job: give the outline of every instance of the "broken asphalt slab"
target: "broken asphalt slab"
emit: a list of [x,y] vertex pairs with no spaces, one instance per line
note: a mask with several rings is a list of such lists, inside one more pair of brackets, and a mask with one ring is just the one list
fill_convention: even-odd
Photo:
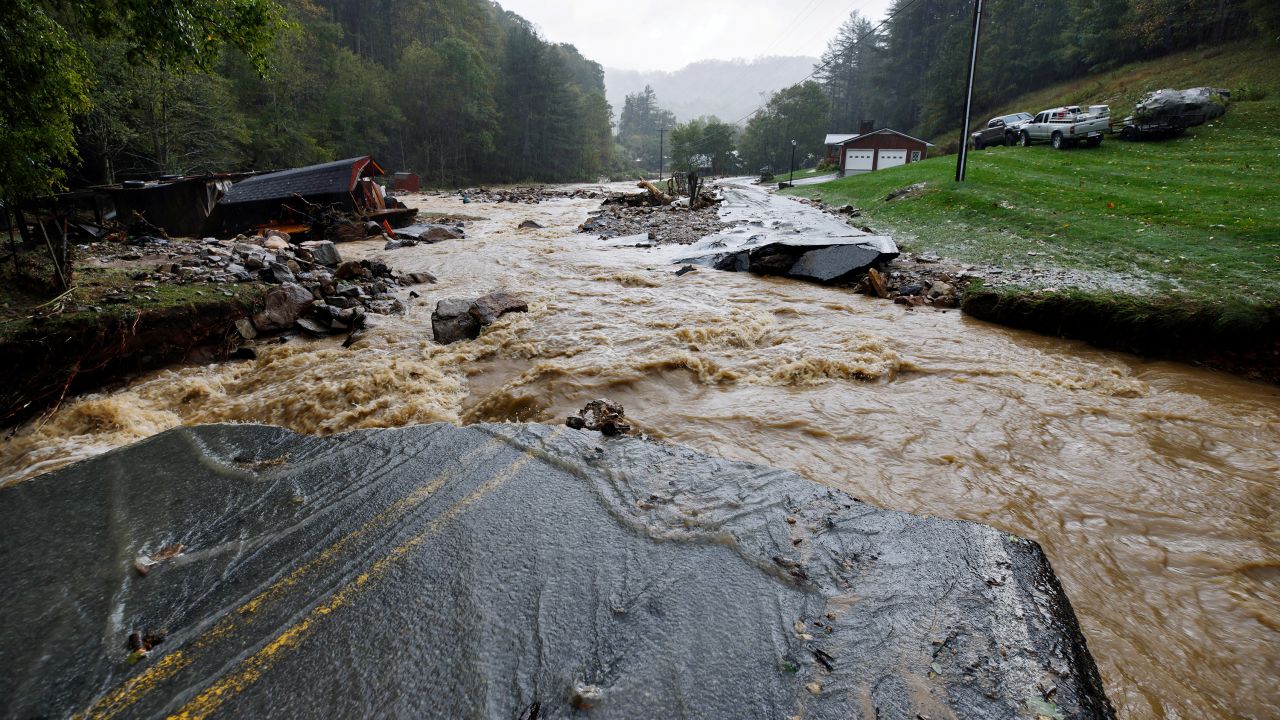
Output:
[[838,283],[851,281],[869,268],[897,258],[900,251],[891,237],[871,234],[853,227],[841,219],[794,200],[774,195],[752,186],[731,184],[726,186],[720,212],[722,221],[736,224],[691,246],[675,262],[731,271],[747,271],[760,274],[778,275],[822,283]]
[[[882,718],[1109,718],[1113,715],[1067,599],[1037,544],[983,526],[882,510],[788,472],[710,457],[678,447],[546,425],[440,425],[311,437],[268,426],[222,425],[181,428],[0,491],[0,519],[7,533],[0,551],[0,596],[1,716],[393,717],[697,717],[844,718],[866,712]],[[140,575],[135,562],[178,544],[182,553]],[[164,638],[141,658],[132,636]]]

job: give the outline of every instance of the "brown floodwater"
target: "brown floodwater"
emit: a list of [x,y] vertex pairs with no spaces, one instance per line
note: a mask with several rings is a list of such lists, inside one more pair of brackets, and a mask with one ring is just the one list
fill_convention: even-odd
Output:
[[[113,392],[82,397],[22,429],[0,447],[0,483],[14,482],[178,425],[228,421],[280,424],[308,434],[433,422],[558,421],[598,396],[620,401],[640,431],[710,453],[786,468],[884,507],[982,522],[1041,542],[1072,600],[1111,697],[1122,718],[1280,718],[1280,389],[1178,364],[1155,362],[983,323],[949,312],[904,307],[802,282],[704,270],[677,277],[663,249],[613,248],[573,230],[596,205],[590,200],[554,200],[537,205],[463,204],[455,197],[412,196],[423,209],[483,217],[468,223],[468,239],[384,253],[376,242],[343,245],[345,258],[385,255],[400,271],[432,271],[440,284],[420,287],[405,316],[384,319],[355,347],[299,338],[261,353],[257,361],[172,369],[144,376]],[[441,347],[431,341],[430,310],[441,297],[472,297],[502,287],[527,296],[531,312],[503,318],[476,341]],[[545,229],[516,230],[528,218]]]

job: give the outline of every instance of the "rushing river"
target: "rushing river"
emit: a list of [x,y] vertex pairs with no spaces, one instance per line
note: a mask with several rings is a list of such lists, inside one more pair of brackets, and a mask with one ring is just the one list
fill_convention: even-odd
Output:
[[[464,204],[456,197],[415,196],[409,200],[426,210],[483,217],[467,223],[468,239],[386,252],[375,241],[341,246],[345,258],[385,255],[399,271],[432,271],[441,282],[421,288],[404,317],[376,318],[377,327],[349,350],[332,341],[295,340],[262,352],[257,361],[175,369],[148,375],[113,393],[83,397],[23,429],[0,448],[0,482],[11,482],[179,425],[226,421],[274,423],[312,434],[431,422],[558,421],[598,396],[621,402],[640,431],[717,455],[784,467],[884,507],[981,522],[1040,541],[1069,592],[1112,699],[1122,718],[1280,718],[1280,389],[1172,363],[1152,362],[966,319],[957,312],[913,309],[796,281],[704,270],[676,277],[669,249],[614,248],[574,230],[596,206],[593,200],[555,200],[536,205]],[[430,310],[441,297],[474,297],[499,287],[520,292],[531,302],[529,314],[505,316],[476,341],[441,347],[431,341]],[[517,223],[532,219],[546,228],[517,231]]]

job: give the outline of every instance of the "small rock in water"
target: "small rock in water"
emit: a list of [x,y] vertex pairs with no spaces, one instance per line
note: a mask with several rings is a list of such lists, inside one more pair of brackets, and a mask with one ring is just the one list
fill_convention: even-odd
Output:
[[540,229],[544,227],[536,221],[530,220],[526,220],[519,224],[518,229]]
[[388,239],[384,246],[384,250],[388,251],[408,247],[412,247],[418,244],[418,240],[408,239],[394,239]]
[[632,429],[631,425],[626,421],[624,408],[620,404],[604,399],[598,399],[588,403],[581,412],[566,419],[566,425],[571,428],[598,431],[607,436],[624,435],[630,433]]

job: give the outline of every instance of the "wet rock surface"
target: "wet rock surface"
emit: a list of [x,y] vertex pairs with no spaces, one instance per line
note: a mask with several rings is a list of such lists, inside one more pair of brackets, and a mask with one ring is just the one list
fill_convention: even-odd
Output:
[[[176,713],[228,716],[420,717],[448,708],[458,716],[635,717],[654,713],[696,718],[807,717],[1109,718],[1113,716],[1067,600],[1037,544],[978,525],[881,510],[787,472],[713,458],[682,448],[540,425],[420,426],[316,438],[266,426],[221,425],[178,429],[0,492],[0,517],[9,539],[0,548],[1,645],[7,668],[0,681],[6,717],[108,713],[138,718]],[[139,575],[134,562],[176,546],[181,553]]]
[[521,298],[503,290],[499,290],[473,300],[468,299],[452,298],[440,300],[432,314],[432,325],[434,338],[438,344],[449,344],[478,337],[482,328],[495,322],[504,315],[511,312],[528,312],[527,302]]

